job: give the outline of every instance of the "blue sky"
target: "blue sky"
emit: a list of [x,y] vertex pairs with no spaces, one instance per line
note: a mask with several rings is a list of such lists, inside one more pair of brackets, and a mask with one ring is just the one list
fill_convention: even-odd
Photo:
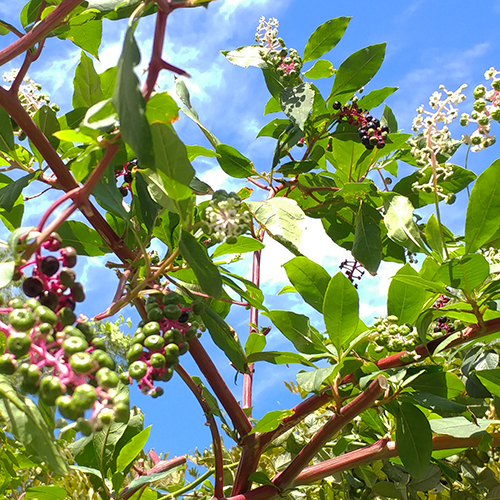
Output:
[[[277,17],[280,22],[279,32],[289,47],[294,47],[301,53],[310,34],[318,25],[333,17],[352,16],[352,20],[343,39],[331,53],[324,56],[336,67],[353,52],[369,45],[387,41],[386,59],[379,72],[367,87],[366,91],[387,86],[401,87],[386,101],[395,113],[401,130],[410,132],[415,109],[421,104],[427,104],[428,97],[442,84],[453,91],[463,83],[470,84],[466,94],[470,96],[475,85],[483,82],[483,72],[491,66],[499,66],[500,43],[497,36],[500,17],[500,1],[471,1],[434,2],[429,0],[372,2],[364,1],[339,3],[328,0],[221,0],[210,5],[209,9],[190,9],[175,12],[169,20],[164,56],[166,60],[188,71],[193,77],[186,82],[191,92],[192,103],[206,126],[223,142],[235,147],[252,160],[258,170],[268,170],[274,144],[266,138],[255,140],[258,131],[276,115],[263,116],[263,108],[269,97],[260,71],[256,68],[242,69],[227,62],[219,52],[254,43],[254,34],[260,16]],[[188,391],[175,379],[165,385],[166,394],[162,399],[154,401],[133,391],[133,402],[145,411],[147,423],[154,423],[149,444],[159,452],[171,450],[173,454],[180,454],[209,444],[209,431],[204,425],[203,414]],[[48,40],[45,53],[28,74],[42,85],[65,112],[71,104],[71,80],[81,52],[68,41]],[[294,380],[296,367],[276,369],[273,365],[258,365],[256,375],[256,399],[255,416],[259,417],[269,410],[287,408],[299,401],[283,387],[282,380]],[[262,272],[268,307],[290,309],[308,314],[312,311],[293,296],[274,296],[288,282],[280,265],[292,256],[272,242],[267,242]],[[88,299],[79,311],[91,316],[102,311],[113,295],[116,281],[111,271],[102,272],[104,259],[81,259],[80,276],[86,287]],[[304,254],[320,263],[332,274],[337,273],[339,264],[346,256],[322,232],[320,227],[310,223],[302,247]],[[359,286],[363,318],[367,320],[384,312],[384,297],[390,275],[396,271],[395,265],[382,265],[378,278],[365,277]],[[124,23],[105,22],[103,40],[97,65],[99,71],[115,64],[120,52]],[[194,162],[200,177],[216,188],[234,189],[241,185],[227,179],[210,159]],[[213,348],[207,334],[203,341],[237,397],[241,397],[241,378],[233,385],[234,373],[224,356]],[[145,18],[136,32],[143,56],[139,71],[146,68],[151,46],[153,18]],[[188,119],[182,115],[175,127],[185,143],[208,146],[204,137]],[[458,232],[461,228],[466,199],[462,196],[454,206],[443,208],[444,220]],[[50,197],[41,197],[27,209],[25,224],[34,224],[42,211],[50,204]],[[496,152],[492,150],[470,156],[469,167],[477,173],[490,164]],[[0,17],[19,27],[15,2],[1,2]],[[242,338],[246,338],[248,317],[244,314],[234,313],[229,318]],[[269,349],[290,349],[288,342],[273,331],[269,337]],[[173,90],[173,74],[163,73],[158,90]],[[187,354],[183,359],[186,369],[193,374],[197,373]],[[21,64],[19,59],[1,69],[6,71]],[[2,37],[0,47],[5,46],[10,38]],[[326,94],[330,82],[322,86]],[[463,132],[457,128],[457,138]]]

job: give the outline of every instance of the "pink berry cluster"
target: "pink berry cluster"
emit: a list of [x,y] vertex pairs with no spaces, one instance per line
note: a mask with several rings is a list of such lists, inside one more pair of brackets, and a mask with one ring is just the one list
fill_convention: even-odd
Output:
[[123,178],[123,182],[119,189],[120,192],[123,197],[127,196],[129,192],[132,193],[131,186],[133,178],[132,172],[132,168],[136,166],[138,161],[133,160],[132,161],[125,163],[122,168],[118,168],[115,172],[115,179],[117,180],[121,177]]
[[197,324],[193,322],[193,317],[202,313],[203,309],[203,303],[196,300],[189,306],[183,297],[174,292],[170,291],[163,295],[153,295],[148,298],[146,304],[147,320],[142,321],[132,337],[131,345],[126,355],[129,366],[126,375],[130,383],[134,380],[138,380],[138,385],[142,392],[156,398],[163,394],[163,389],[154,385],[154,381],[168,381],[172,378],[174,370],[179,361],[179,357],[187,352],[189,348],[188,341],[197,336]]
[[335,117],[340,120],[345,120],[350,124],[358,127],[358,134],[361,142],[369,151],[375,148],[380,149],[385,148],[385,142],[389,133],[389,127],[386,125],[381,125],[380,120],[374,117],[366,110],[359,109],[356,102],[342,106],[338,100],[333,103],[333,108],[337,113]]
[[[88,435],[93,430],[113,421],[127,422],[130,415],[128,394],[118,393],[119,377],[115,370],[115,362],[105,351],[106,339],[96,334],[84,317],[77,320],[74,310],[76,302],[81,302],[84,298],[83,286],[75,280],[76,250],[71,247],[64,247],[59,236],[53,233],[35,254],[34,259],[20,267],[21,273],[29,266],[33,266],[32,275],[24,280],[22,287],[28,299],[17,298],[10,301],[8,306],[0,309],[5,318],[0,324],[0,330],[6,337],[6,350],[0,357],[0,373],[15,376],[23,392],[38,396],[39,400],[50,406],[56,406],[63,417],[75,421],[75,428]],[[42,257],[42,250],[60,253],[58,257],[51,255]]]

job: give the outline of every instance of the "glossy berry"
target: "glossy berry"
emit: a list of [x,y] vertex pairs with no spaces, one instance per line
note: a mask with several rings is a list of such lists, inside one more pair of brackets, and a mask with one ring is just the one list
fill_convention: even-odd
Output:
[[96,380],[100,387],[107,389],[116,387],[119,383],[119,379],[118,374],[106,367],[103,367],[98,370],[96,374]]
[[79,352],[72,355],[69,360],[70,365],[73,370],[77,373],[81,374],[85,374],[89,373],[93,371],[95,367],[95,361],[89,353],[83,352]]
[[0,374],[9,375],[11,375],[15,373],[17,369],[17,364],[15,360],[7,353],[6,353],[0,356]]
[[12,354],[18,358],[28,354],[31,348],[31,340],[28,334],[22,333],[14,333],[8,337],[6,345],[8,352]]
[[39,300],[41,304],[49,308],[54,311],[58,306],[59,304],[59,300],[58,296],[54,292],[48,291],[44,291],[42,295],[40,296]]
[[41,272],[47,276],[52,276],[58,272],[60,265],[59,261],[56,257],[48,256],[43,259],[40,263],[39,268]]
[[63,258],[63,264],[65,267],[72,268],[76,265],[77,259],[77,255],[76,250],[72,247],[68,246],[61,250],[61,254]]
[[133,179],[132,174],[131,172],[127,172],[124,176],[124,182],[129,183],[131,183]]
[[120,194],[124,197],[126,197],[128,194],[128,188],[124,186],[122,186],[119,188]]
[[339,101],[335,101],[332,105],[333,109],[336,110],[340,110],[342,106],[340,102]]
[[36,297],[40,295],[43,291],[44,286],[43,281],[36,277],[29,277],[24,280],[22,287],[24,294],[29,297]]
[[27,331],[31,329],[35,323],[35,318],[33,314],[29,310],[25,309],[16,309],[10,312],[7,319],[8,323],[12,325],[16,330],[23,332]]
[[147,371],[147,366],[145,362],[141,361],[134,361],[129,367],[129,374],[131,378],[138,380],[142,378],[146,375]]
[[66,267],[62,269],[61,270],[58,276],[60,283],[66,287],[70,288],[74,285],[76,277],[76,273],[71,269]]

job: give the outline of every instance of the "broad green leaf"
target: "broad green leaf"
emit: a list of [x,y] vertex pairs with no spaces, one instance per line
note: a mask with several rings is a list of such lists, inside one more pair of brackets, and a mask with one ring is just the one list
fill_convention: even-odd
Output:
[[95,144],[96,142],[89,136],[81,132],[75,130],[69,129],[64,129],[66,130],[61,130],[53,133],[53,137],[54,136],[64,142],[70,142],[86,144]]
[[304,129],[304,125],[313,107],[314,95],[314,91],[311,87],[311,84],[306,82],[293,87],[287,87],[281,91],[279,97],[282,110],[289,119],[298,126],[302,132]]
[[309,70],[304,73],[304,77],[311,79],[316,79],[329,78],[333,75],[335,71],[331,62],[327,60],[318,60]]
[[13,132],[12,123],[9,115],[4,109],[0,107],[0,151],[7,153],[15,150],[15,146]]
[[147,184],[148,191],[153,200],[163,208],[165,208],[173,214],[177,214],[178,209],[175,203],[168,195],[164,186],[163,177],[157,172],[148,169],[141,172]]
[[259,290],[255,286],[249,287],[245,290],[234,281],[227,276],[222,276],[223,284],[231,288],[238,294],[239,294],[242,300],[246,300],[250,305],[258,309],[262,310],[267,311],[267,309],[263,304],[261,299],[255,297],[255,290]]
[[117,69],[116,65],[107,69],[103,72],[99,74],[100,82],[102,93],[103,99],[111,99],[113,95],[114,90],[116,83]]
[[259,353],[265,348],[266,344],[266,336],[259,333],[251,332],[249,335],[247,340],[245,344],[245,352],[247,357],[255,353]]
[[224,172],[232,177],[239,178],[244,178],[252,175],[256,173],[252,162],[233,147],[225,144],[218,144],[216,147],[217,161]]
[[123,206],[123,197],[116,184],[116,181],[113,167],[109,165],[105,172],[99,180],[92,193],[98,202],[104,209],[121,218],[128,221],[131,216]]
[[421,375],[410,384],[410,386],[419,391],[433,394],[445,398],[452,399],[460,395],[465,391],[465,387],[462,381],[458,376],[451,372],[439,372],[437,373],[425,373]]
[[386,125],[388,126],[390,131],[395,132],[398,130],[398,126],[396,118],[392,110],[389,106],[385,105],[384,106],[384,110],[382,116],[380,120],[382,125]]
[[128,26],[125,36],[122,52],[118,63],[116,83],[112,99],[112,103],[118,114],[120,122],[120,128],[123,140],[129,144],[136,154],[142,168],[155,168],[155,160],[153,152],[153,141],[150,128],[145,115],[145,101],[139,87],[139,81],[134,71],[134,67],[140,63],[141,57],[137,44],[134,38],[134,32],[137,25],[137,21],[133,24]]
[[100,77],[95,70],[92,59],[89,57],[82,51],[80,61],[75,70],[75,74],[73,82],[73,91],[72,104],[74,108],[82,107],[89,108],[94,105],[103,100]]
[[263,249],[265,245],[257,239],[245,236],[240,236],[235,244],[222,243],[216,247],[214,253],[212,254],[212,258],[218,257],[223,255],[234,254],[238,254],[242,253],[253,252]]
[[[371,91],[366,95],[360,98],[357,102],[358,107],[361,109],[370,110],[378,106],[383,103],[385,99],[396,91],[399,87],[384,87],[384,88]],[[392,132],[396,132],[397,128],[392,130],[391,128]]]
[[492,163],[487,169],[485,169],[477,179],[472,189],[466,213],[465,230],[466,253],[473,253],[492,240],[498,230],[498,222],[500,215],[500,158]]
[[214,343],[224,352],[235,368],[241,372],[245,372],[247,365],[247,360],[242,347],[240,344],[235,331],[218,315],[211,309],[206,307],[201,315],[203,322],[207,328]]
[[432,431],[437,434],[449,435],[456,438],[465,438],[483,435],[486,433],[486,429],[491,425],[500,421],[496,420],[490,420],[482,418],[477,418],[474,423],[461,416],[454,417],[438,419],[434,419],[429,421]]
[[274,430],[278,428],[278,427],[285,418],[294,414],[294,410],[278,410],[269,412],[256,423],[255,427],[251,430],[249,434],[252,434],[258,432],[269,432]]
[[312,60],[317,59],[335,47],[344,34],[351,17],[338,17],[327,21],[316,28],[307,41],[302,59],[304,63]]
[[271,319],[273,323],[283,334],[287,338],[291,341],[299,352],[306,354],[314,354],[327,352],[324,345],[322,336],[310,325],[309,317],[289,311],[273,310],[263,314]]
[[193,161],[196,158],[200,156],[207,157],[217,157],[217,153],[214,151],[201,146],[195,145],[189,146],[191,145],[186,145],[186,148],[188,156],[189,161]]
[[324,298],[323,309],[324,320],[328,335],[338,353],[340,353],[356,332],[359,319],[359,298],[356,289],[349,279],[342,274],[342,272],[339,272],[331,278]]
[[56,445],[51,429],[49,428],[40,411],[33,401],[28,397],[21,397],[13,387],[8,379],[3,374],[0,378],[0,413],[9,426],[9,430],[17,440],[23,444],[27,452],[32,458],[38,462],[45,462],[49,467],[52,472],[62,475],[67,472],[67,467],[59,449]]
[[192,191],[190,187],[190,183],[194,176],[194,170],[188,159],[185,146],[171,127],[163,123],[154,123],[151,127],[156,163],[156,169],[162,179],[165,190],[168,195],[174,203],[178,214],[183,218],[185,217],[185,204],[181,203],[183,200],[187,200],[192,197]]
[[486,387],[489,392],[498,397],[500,397],[500,369],[492,369],[490,370],[485,370],[477,371],[476,374],[480,380],[482,384]]
[[445,285],[437,281],[435,282],[423,279],[418,276],[413,276],[409,277],[404,275],[397,275],[397,274],[393,276],[393,279],[407,284],[413,286],[418,286],[428,291],[439,294],[442,294],[449,297],[454,295],[450,291],[446,289]]
[[262,56],[268,50],[259,45],[251,45],[249,46],[243,46],[231,51],[224,50],[220,52],[226,57],[228,61],[235,65],[245,68],[247,68],[251,66],[261,68],[268,68],[269,64],[264,60]]
[[27,500],[31,499],[34,500],[62,500],[67,498],[67,491],[63,488],[59,486],[53,485],[40,485],[38,486],[33,486],[27,489],[23,498]]
[[432,440],[432,432],[428,421],[424,414],[416,406],[403,402],[399,404],[399,411],[396,418],[396,443],[399,456],[408,472],[416,479],[421,478],[425,473],[429,466],[433,447]]
[[94,20],[85,22],[85,24],[78,24],[74,21],[70,19],[69,26],[69,30],[65,31],[63,35],[66,38],[72,41],[78,47],[88,52],[96,58],[98,58],[98,52],[102,36],[102,20]]
[[416,391],[411,393],[410,396],[416,403],[435,412],[460,413],[467,411],[467,406],[463,404],[457,403],[446,398],[438,396],[434,394]]
[[29,25],[35,22],[38,12],[42,2],[42,0],[29,0],[24,6],[21,11],[20,15],[20,19],[21,23],[24,28]]
[[264,110],[264,115],[281,112],[281,106],[279,100],[275,97],[273,96],[272,95],[266,104]]
[[462,256],[453,258],[443,263],[440,267],[437,273],[437,278],[445,284],[453,288],[462,290],[467,293],[470,294],[474,288],[482,284],[488,276],[490,271],[488,263],[484,256],[477,254],[467,254]]
[[7,286],[12,280],[14,274],[15,268],[15,261],[10,261],[6,262],[0,262],[0,288]]
[[172,123],[179,119],[179,108],[175,100],[166,92],[154,94],[148,101],[146,107],[146,117],[149,123],[151,124],[155,122]]
[[181,234],[179,242],[179,246],[182,256],[191,267],[195,274],[203,290],[209,295],[217,299],[221,297],[222,289],[222,280],[218,270],[207,255],[206,250],[191,234],[181,229]]
[[[412,286],[411,284],[393,279],[389,286],[387,301],[387,314],[397,316],[398,320],[398,324],[402,325],[406,323],[413,324],[419,315],[427,297],[427,291],[419,286]],[[396,272],[396,276],[407,276],[409,277],[418,276],[418,273],[408,264],[406,264]]]
[[274,485],[269,477],[263,472],[255,472],[251,474],[250,474],[248,478],[249,480],[258,484],[274,486]]
[[382,259],[382,253],[383,249],[381,236],[381,232],[379,224],[361,204],[356,216],[356,223],[352,248],[352,254],[354,258],[360,262],[367,271],[373,275],[377,272],[379,266]]
[[421,240],[418,227],[413,218],[413,207],[407,197],[391,194],[384,197],[384,201],[385,213],[384,220],[388,233],[388,237],[395,242],[411,251],[418,251],[421,247]]
[[318,312],[322,313],[324,298],[330,280],[330,276],[326,270],[321,266],[305,257],[296,257],[284,264],[285,270],[290,281],[294,286],[296,290],[308,304],[315,308]]
[[248,363],[254,363],[260,361],[264,361],[273,364],[277,365],[290,364],[301,364],[307,366],[315,366],[303,356],[297,353],[291,352],[266,351],[250,354],[248,357]]
[[286,176],[295,176],[299,174],[306,173],[318,167],[317,162],[313,161],[305,161],[294,161],[283,164],[276,171]]
[[[183,464],[166,471],[143,475],[134,479],[122,490],[121,490],[119,498],[123,498],[126,493],[128,498],[132,500],[155,500],[158,498],[158,493],[150,488],[143,489],[145,486],[157,481],[163,480],[170,475],[180,471],[186,467]],[[139,496],[130,496],[128,495],[140,489]]]
[[0,208],[4,209],[7,212],[11,212],[22,191],[31,181],[35,177],[36,173],[31,173],[24,176],[6,185],[0,189]]
[[386,43],[369,46],[350,55],[338,68],[330,95],[330,105],[336,100],[346,103],[350,99],[356,91],[368,83],[378,71],[384,59]]
[[425,229],[425,234],[426,240],[428,245],[431,249],[437,256],[440,262],[441,260],[442,262],[444,249],[443,240],[441,234],[439,223],[437,219],[432,213],[427,222]]
[[305,214],[294,199],[282,197],[275,197],[268,200],[260,202],[245,202],[252,215],[271,237],[283,245],[297,255],[301,255],[296,248],[300,244],[305,218]]
[[143,222],[149,233],[151,232],[154,227],[157,216],[162,207],[153,200],[148,190],[148,186],[142,175],[137,171],[134,176],[134,180],[132,187],[134,197],[133,198],[132,205],[135,213],[139,215],[139,220]]
[[44,134],[54,149],[58,149],[60,140],[53,136],[53,133],[60,130],[60,126],[55,113],[49,106],[45,105],[36,111],[33,117],[33,120]]
[[303,391],[309,392],[313,392],[317,393],[319,392],[324,381],[328,379],[332,374],[336,368],[335,366],[327,366],[311,371],[301,371],[297,373],[296,378],[297,383]]
[[151,425],[150,425],[132,438],[120,451],[117,458],[116,465],[116,472],[123,472],[126,468],[132,461],[136,459],[137,455],[141,452],[145,445],[149,437],[151,429]]

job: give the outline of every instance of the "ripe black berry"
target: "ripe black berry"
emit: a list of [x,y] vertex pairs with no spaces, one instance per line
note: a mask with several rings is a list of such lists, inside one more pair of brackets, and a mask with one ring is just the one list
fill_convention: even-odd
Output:
[[119,189],[120,192],[123,197],[127,196],[128,195],[128,191],[127,187],[123,186],[122,185]]
[[46,291],[40,296],[39,300],[41,304],[53,310],[55,310],[59,304],[59,300],[57,294],[53,293],[55,292]]
[[389,133],[390,130],[388,126],[387,125],[383,125],[381,128],[381,132],[385,132]]
[[132,174],[131,172],[127,172],[124,176],[124,182],[129,183],[131,183],[133,179]]
[[43,259],[40,264],[39,268],[41,272],[47,276],[52,276],[59,270],[60,264],[57,258],[52,256],[48,256]]
[[39,296],[42,292],[44,287],[43,282],[39,278],[35,277],[29,277],[24,281],[22,285],[23,291],[27,297],[35,297]]
[[339,101],[335,101],[332,105],[333,109],[336,110],[340,110],[341,108],[341,103]]

